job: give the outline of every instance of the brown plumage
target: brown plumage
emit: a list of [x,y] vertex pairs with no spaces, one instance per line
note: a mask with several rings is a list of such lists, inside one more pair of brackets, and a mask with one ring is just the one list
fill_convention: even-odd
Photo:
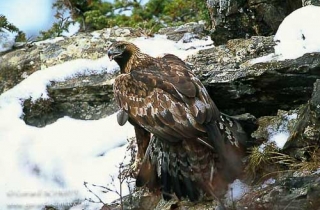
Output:
[[[232,182],[242,171],[242,158],[244,154],[244,147],[246,136],[240,125],[229,117],[220,113],[203,85],[191,71],[190,66],[174,55],[168,54],[160,58],[155,58],[143,53],[134,44],[127,42],[115,42],[110,47],[108,51],[109,58],[116,61],[120,65],[121,74],[115,79],[114,86],[115,98],[120,108],[118,115],[118,122],[121,126],[128,120],[135,128],[138,147],[138,158],[143,158],[136,181],[137,186],[146,186],[152,191],[162,190],[164,198],[169,199],[174,193],[178,198],[187,197],[194,202],[204,196],[211,196],[218,197],[224,194],[228,183]],[[150,142],[150,133],[153,134]]]

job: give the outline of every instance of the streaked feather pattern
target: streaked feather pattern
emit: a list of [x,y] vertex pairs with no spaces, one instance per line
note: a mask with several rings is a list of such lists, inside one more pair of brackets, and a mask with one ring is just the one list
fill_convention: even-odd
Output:
[[[154,58],[142,53],[136,46],[128,42],[115,42],[109,49],[108,54],[110,58],[115,60],[120,66],[121,74],[115,79],[114,88],[115,98],[121,110],[118,119],[119,124],[125,123],[126,119],[124,112],[128,115],[128,121],[135,126],[138,145],[138,152],[142,161],[137,178],[137,186],[146,186],[152,191],[161,188],[164,198],[169,199],[174,193],[178,198],[187,197],[194,202],[204,195],[216,197],[223,194],[228,184],[241,174],[242,168],[242,160],[246,136],[238,123],[228,117],[220,113],[202,83],[191,71],[190,66],[174,55],[168,54],[160,58]],[[150,142],[150,132],[153,136]]]

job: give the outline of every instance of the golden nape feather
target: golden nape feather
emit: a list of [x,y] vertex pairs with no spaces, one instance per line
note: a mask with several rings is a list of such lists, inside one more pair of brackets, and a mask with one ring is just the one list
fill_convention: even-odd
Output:
[[[219,197],[225,194],[228,184],[241,175],[243,168],[242,161],[245,151],[246,134],[236,121],[220,113],[202,83],[192,72],[190,67],[175,55],[169,54],[159,58],[154,58],[141,52],[139,48],[130,42],[115,42],[109,47],[108,55],[111,60],[115,60],[119,64],[121,73],[114,81],[114,95],[120,109],[118,116],[118,121],[121,126],[128,121],[135,127],[138,147],[138,159],[142,160],[137,177],[136,183],[139,187],[146,186],[152,191],[161,190],[164,198],[169,199],[175,196],[179,198],[188,198],[192,201],[196,201],[204,197]],[[153,134],[150,142],[150,133]]]

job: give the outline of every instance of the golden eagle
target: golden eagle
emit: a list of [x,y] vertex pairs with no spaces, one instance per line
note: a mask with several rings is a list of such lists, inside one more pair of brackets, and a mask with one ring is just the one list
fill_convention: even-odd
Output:
[[244,144],[246,140],[246,135],[239,124],[225,115],[221,114],[207,92],[205,87],[192,72],[190,66],[174,55],[168,53],[162,57],[155,58],[141,52],[139,48],[131,43],[122,41],[112,43],[108,50],[109,60],[115,60],[120,67],[121,74],[115,78],[114,91],[115,99],[120,108],[118,115],[118,122],[121,126],[128,121],[135,127],[138,149],[138,157],[143,159],[136,180],[136,186],[147,186],[152,192],[161,189],[164,198],[169,199],[175,194],[178,198],[187,197],[192,201],[198,200],[204,196],[210,196],[219,197],[225,193],[228,183],[232,182],[242,171],[242,159],[244,152]]

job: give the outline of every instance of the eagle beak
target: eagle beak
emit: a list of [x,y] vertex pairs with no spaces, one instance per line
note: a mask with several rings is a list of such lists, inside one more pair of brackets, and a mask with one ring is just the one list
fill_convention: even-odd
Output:
[[120,53],[122,52],[120,52],[115,49],[109,49],[107,53],[110,60],[111,61],[116,57],[122,54]]
[[110,60],[111,61],[112,61],[114,57],[112,51],[110,50],[109,49],[107,53]]

